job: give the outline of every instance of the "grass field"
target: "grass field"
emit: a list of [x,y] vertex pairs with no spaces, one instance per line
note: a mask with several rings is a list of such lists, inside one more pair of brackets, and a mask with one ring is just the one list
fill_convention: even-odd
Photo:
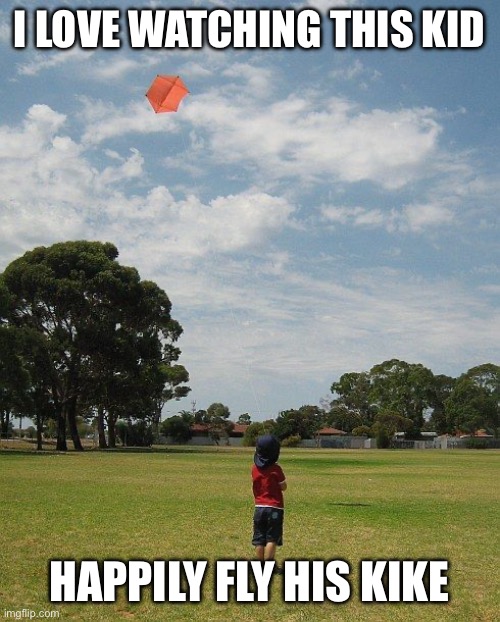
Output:
[[[338,620],[491,621],[500,619],[500,451],[283,450],[280,462],[287,476],[285,542],[278,559],[342,559],[350,562],[351,599],[345,603],[283,603],[281,577],[274,577],[269,603],[215,603],[213,570],[216,560],[253,558],[250,542],[252,509],[250,477],[252,450],[223,448],[202,450],[193,448],[187,451],[127,452],[44,453],[0,451],[0,498],[2,543],[0,549],[0,616],[12,617],[12,611],[59,612],[59,619],[82,620],[142,619],[147,620]],[[201,604],[152,603],[147,587],[141,603],[128,603],[122,588],[115,603],[50,603],[48,599],[48,561],[54,559],[95,560],[209,560]],[[358,570],[361,559],[445,559],[450,562],[448,591],[451,599],[445,604],[413,603],[360,603]]]

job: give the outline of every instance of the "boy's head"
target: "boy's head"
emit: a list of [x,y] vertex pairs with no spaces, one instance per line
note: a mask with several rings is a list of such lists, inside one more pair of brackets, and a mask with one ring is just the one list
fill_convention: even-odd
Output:
[[277,462],[280,452],[280,442],[275,436],[269,434],[257,437],[256,446],[256,451],[254,457],[254,462],[258,468],[263,468],[267,467]]

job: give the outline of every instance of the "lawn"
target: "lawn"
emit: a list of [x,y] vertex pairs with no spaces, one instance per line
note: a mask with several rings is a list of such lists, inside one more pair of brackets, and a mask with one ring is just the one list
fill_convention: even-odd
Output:
[[[282,450],[281,464],[287,476],[285,541],[278,560],[346,560],[350,565],[351,598],[345,603],[284,603],[282,589],[283,577],[274,576],[268,603],[216,603],[214,588],[214,568],[217,561],[253,559],[250,542],[252,507],[250,476],[252,450],[236,448],[192,449],[186,451],[124,452],[44,453],[0,451],[0,496],[2,545],[0,549],[0,615],[13,617],[12,611],[59,612],[60,619],[83,620],[143,619],[148,620],[334,620],[496,621],[500,607],[500,451]],[[118,588],[116,603],[50,603],[48,579],[49,560],[208,560],[201,603],[153,603],[150,588],[144,588],[141,603],[128,603],[125,588]],[[449,603],[360,603],[359,566],[362,560],[443,560],[448,560]]]

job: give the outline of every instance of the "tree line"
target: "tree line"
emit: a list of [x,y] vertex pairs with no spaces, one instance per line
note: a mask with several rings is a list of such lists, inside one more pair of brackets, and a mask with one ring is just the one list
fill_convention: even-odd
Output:
[[76,241],[55,244],[49,247],[38,247],[11,262],[0,276],[0,431],[4,436],[8,431],[11,417],[20,412],[32,419],[36,424],[38,448],[42,447],[42,432],[48,420],[53,420],[57,428],[56,449],[66,451],[68,434],[76,450],[83,450],[77,423],[79,417],[97,420],[100,447],[115,446],[118,421],[138,422],[144,427],[158,428],[164,404],[171,399],[178,399],[188,394],[189,372],[178,362],[181,352],[176,343],[183,332],[181,325],[171,317],[171,303],[166,293],[154,282],[141,279],[136,269],[119,264],[117,247],[110,243]]
[[330,387],[333,394],[329,416],[331,423],[344,430],[352,432],[366,431],[384,427],[390,431],[397,424],[400,431],[405,431],[407,438],[417,438],[424,429],[435,431],[439,434],[460,432],[473,434],[480,429],[484,429],[497,437],[500,421],[500,366],[490,363],[475,366],[456,378],[445,375],[434,375],[432,371],[423,365],[392,359],[376,365],[367,372],[352,372],[344,374]]
[[[96,422],[100,448],[116,447],[117,437],[127,444],[151,444],[160,432],[179,441],[188,440],[193,423],[202,423],[215,443],[227,438],[233,426],[228,406],[216,402],[204,410],[183,411],[160,424],[162,409],[167,401],[189,395],[189,373],[178,361],[181,353],[177,345],[183,329],[171,316],[171,303],[166,293],[154,282],[141,279],[136,269],[119,265],[117,248],[111,243],[76,241],[35,248],[9,264],[0,277],[0,434],[5,437],[14,415],[21,414],[32,419],[36,426],[38,447],[42,448],[42,433],[50,421],[56,430],[56,449],[66,451],[68,435],[77,451],[83,449],[78,424],[80,420]],[[396,431],[405,432],[408,438],[418,438],[423,430],[430,429],[439,433],[473,433],[482,428],[495,436],[500,432],[500,367],[492,363],[475,366],[457,378],[435,374],[424,365],[391,359],[362,372],[347,372],[331,384],[331,396],[319,404],[281,411],[276,418],[263,422],[253,422],[247,413],[240,415],[239,422],[249,424],[244,441],[251,445],[259,433],[270,430],[286,442],[314,437],[322,427],[331,426],[351,434],[364,434],[386,438]]]
[[[276,418],[254,423],[248,413],[239,416],[238,422],[249,424],[244,436],[244,444],[252,446],[257,436],[264,433],[273,433],[286,444],[294,444],[303,439],[312,439],[323,427],[333,427],[348,434],[372,436],[377,438],[380,447],[386,445],[395,432],[404,432],[407,439],[419,439],[423,430],[435,431],[439,434],[474,433],[482,429],[498,438],[500,421],[500,367],[490,363],[473,367],[457,378],[444,375],[434,375],[431,370],[420,364],[413,364],[395,358],[376,365],[366,372],[347,372],[331,384],[331,396],[318,405],[304,405],[297,409],[283,410]],[[210,437],[217,442],[227,437],[235,424],[229,419],[230,413],[228,407],[216,402],[206,410],[184,411],[162,423],[162,432],[180,443],[189,440],[193,423],[204,423]]]
[[349,434],[377,437],[380,446],[386,445],[395,432],[404,432],[407,439],[419,439],[423,431],[432,431],[441,434],[473,434],[482,429],[496,438],[500,437],[500,366],[490,363],[475,366],[456,378],[440,374],[436,375],[424,365],[392,359],[373,366],[369,371],[345,373],[330,386],[331,397],[322,401],[320,406],[307,405],[281,412],[276,419],[252,424],[246,433],[246,444],[252,444],[257,436],[265,432],[272,432],[286,443],[315,437],[321,428],[331,426]]

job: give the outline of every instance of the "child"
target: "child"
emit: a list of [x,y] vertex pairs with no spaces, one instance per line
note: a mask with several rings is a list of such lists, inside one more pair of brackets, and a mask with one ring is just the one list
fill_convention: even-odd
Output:
[[280,466],[276,463],[280,453],[280,444],[277,438],[271,435],[264,435],[257,439],[252,471],[253,491],[255,502],[253,525],[253,536],[252,543],[255,547],[257,558],[262,561],[270,561],[274,560],[277,546],[282,546],[284,508],[283,492],[287,487],[285,476]]

